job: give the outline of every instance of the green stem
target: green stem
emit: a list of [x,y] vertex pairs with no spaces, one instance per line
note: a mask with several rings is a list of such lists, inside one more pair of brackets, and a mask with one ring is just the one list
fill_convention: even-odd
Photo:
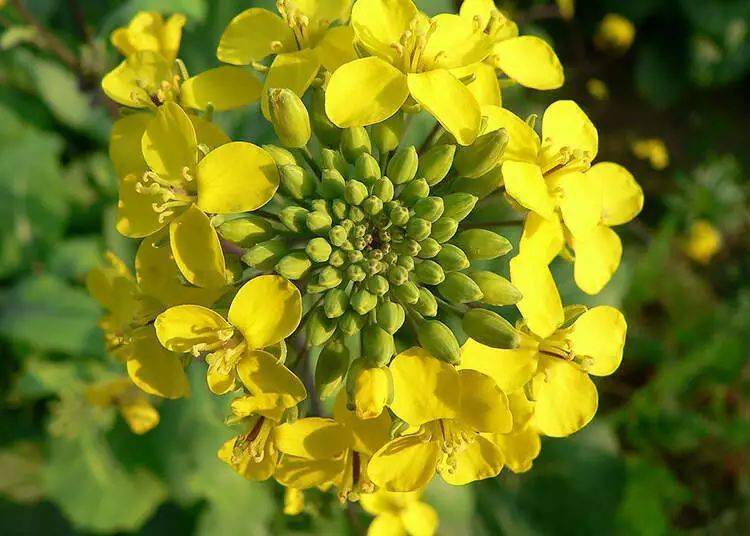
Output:
[[439,138],[443,135],[445,131],[440,123],[436,121],[436,123],[423,143],[420,147],[418,151],[420,157],[424,152],[435,144]]

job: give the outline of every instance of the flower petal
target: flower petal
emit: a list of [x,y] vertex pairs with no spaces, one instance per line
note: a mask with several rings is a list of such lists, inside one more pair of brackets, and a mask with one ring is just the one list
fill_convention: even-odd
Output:
[[519,248],[521,252],[537,258],[539,262],[548,265],[561,251],[565,243],[562,225],[558,218],[550,219],[546,219],[539,215],[532,212],[527,215],[524,225]]
[[332,73],[342,65],[356,60],[358,57],[354,48],[354,32],[350,26],[339,26],[328,29],[320,41],[315,48],[321,63],[328,71]]
[[362,369],[357,376],[354,387],[354,401],[356,409],[356,414],[359,418],[364,420],[378,417],[382,412],[388,400],[391,389],[390,376],[388,369],[375,367]]
[[140,177],[148,168],[141,151],[141,140],[147,126],[151,119],[151,115],[147,113],[135,113],[121,117],[113,124],[109,143],[109,155],[118,178],[122,178],[130,174],[134,174]]
[[316,417],[309,417],[282,424],[274,428],[274,439],[280,452],[293,456],[311,459],[327,459],[340,456],[347,447],[349,437],[344,427],[332,419]]
[[432,17],[431,22],[434,28],[422,53],[422,64],[424,70],[441,69],[451,69],[465,66],[480,62],[490,53],[490,42],[488,36],[477,29],[472,21],[455,14],[443,13]]
[[465,83],[466,86],[478,102],[480,106],[493,106],[500,107],[502,103],[500,87],[495,70],[492,66],[485,63],[479,63],[473,67],[472,77],[471,81]]
[[197,173],[198,206],[205,212],[222,214],[252,211],[266,204],[274,196],[279,184],[279,179],[277,167],[270,155],[260,147],[247,142],[231,142],[221,146],[207,154],[199,163]]
[[555,211],[556,206],[553,197],[549,194],[547,184],[539,166],[532,163],[512,161],[506,161],[502,166],[502,173],[507,193],[516,201],[525,208],[540,215],[546,219],[551,220],[556,218]]
[[189,117],[181,107],[173,102],[167,102],[159,108],[148,125],[142,139],[142,150],[145,161],[156,174],[174,184],[183,184],[186,180],[184,170],[193,175],[198,153],[198,144],[195,130]]
[[203,347],[225,341],[232,335],[233,328],[223,317],[211,309],[195,305],[179,305],[168,309],[160,314],[156,319],[154,324],[159,341],[166,348],[175,352],[189,352],[195,348]]
[[400,492],[414,491],[422,488],[431,480],[435,473],[441,452],[439,445],[431,441],[426,441],[423,434],[417,434],[397,438],[391,441],[374,454],[368,465],[368,476],[376,485],[389,491]]
[[301,12],[314,21],[325,22],[329,24],[336,21],[344,21],[348,20],[351,10],[352,0],[294,0],[294,4]]
[[426,503],[418,501],[414,501],[409,503],[401,513],[401,519],[405,527],[408,534],[412,536],[431,536],[435,534],[438,526],[438,516],[437,512],[433,507]]
[[273,476],[281,485],[291,488],[302,490],[320,486],[333,481],[344,471],[346,458],[342,456],[337,458],[317,459],[312,460],[293,456],[285,455],[280,461]]
[[390,438],[391,419],[387,412],[382,412],[378,417],[367,419],[360,419],[355,412],[348,410],[346,406],[347,402],[346,392],[342,389],[336,399],[333,410],[333,415],[336,421],[344,425],[351,436],[350,441],[351,447],[354,451],[371,455],[385,444]]
[[291,30],[281,17],[267,10],[260,8],[251,8],[242,12],[230,21],[221,37],[217,52],[218,59],[223,62],[235,65],[247,65],[253,62],[259,62],[272,53],[272,43],[277,42],[281,43],[282,50],[292,50],[296,48],[294,36]]
[[538,136],[528,123],[508,110],[497,106],[483,106],[482,115],[487,118],[487,124],[483,133],[489,133],[504,127],[508,136],[508,143],[502,156],[503,161],[510,160],[532,163],[537,163],[540,141]]
[[155,92],[159,87],[162,81],[172,81],[173,77],[172,64],[161,55],[152,51],[141,51],[131,55],[111,71],[105,75],[102,81],[102,89],[107,96],[119,104],[135,108],[152,108],[150,92]]
[[489,440],[481,436],[476,436],[474,441],[463,450],[454,455],[455,467],[447,470],[443,467],[439,468],[442,478],[448,483],[454,485],[464,485],[475,481],[494,477],[498,475],[504,466],[504,457],[500,448]]
[[265,118],[270,120],[268,105],[268,94],[270,89],[277,88],[286,88],[291,90],[301,98],[314,80],[320,68],[320,61],[315,50],[309,49],[304,49],[300,51],[281,54],[277,55],[270,67],[265,79],[261,99],[261,109]]
[[292,407],[306,398],[306,391],[304,385],[298,377],[288,369],[273,356],[267,352],[257,350],[247,352],[237,364],[237,374],[245,387],[253,394],[279,394],[279,404],[287,408]]
[[190,394],[189,384],[179,355],[169,351],[162,347],[157,338],[153,326],[148,326],[135,330],[132,334],[132,341],[126,350],[127,372],[133,382],[141,389],[150,394],[172,399],[184,397]]
[[148,236],[163,228],[169,220],[160,221],[160,214],[153,209],[153,205],[162,203],[162,197],[158,194],[150,193],[139,189],[138,185],[141,181],[140,177],[130,174],[120,180],[117,220],[116,227],[118,231],[125,236],[132,238],[140,238]]
[[588,173],[568,172],[561,177],[557,183],[562,194],[560,201],[561,212],[565,225],[574,236],[580,236],[591,232],[600,222],[602,212],[601,197],[595,188],[592,188],[589,180]]
[[418,15],[418,11],[412,0],[358,0],[354,5],[351,18],[351,25],[358,40],[366,50],[373,54],[386,59],[393,64],[396,58],[396,52],[391,44],[399,42],[403,33],[408,29],[411,22]]
[[471,339],[467,340],[461,351],[461,369],[469,369],[478,371],[492,378],[504,393],[511,393],[525,385],[531,378],[536,370],[537,362],[537,349],[529,337],[528,342],[515,350],[503,350],[485,346]]
[[602,205],[601,218],[603,223],[609,227],[626,223],[633,219],[642,209],[644,201],[643,191],[630,172],[620,165],[609,162],[603,162],[595,165],[586,172],[589,186],[600,195]]
[[217,112],[238,108],[256,102],[260,98],[262,83],[252,72],[241,68],[229,66],[224,66],[210,69],[188,79],[181,85],[181,104],[186,107],[205,111],[211,104]]
[[574,351],[577,355],[589,358],[594,362],[586,367],[587,373],[599,376],[606,376],[613,373],[619,366],[622,360],[627,328],[626,322],[622,313],[613,307],[607,306],[597,306],[583,313],[573,324],[570,336]]
[[527,253],[521,253],[510,261],[511,282],[522,294],[522,299],[516,304],[531,331],[540,337],[545,338],[552,334],[564,321],[564,314],[560,296],[551,273],[547,265]]
[[491,436],[491,441],[495,443],[502,451],[506,466],[515,473],[522,473],[528,471],[531,467],[534,459],[539,455],[541,448],[541,442],[538,432],[529,427],[523,430],[509,434],[495,434]]
[[592,231],[584,236],[574,237],[573,246],[575,251],[574,278],[579,288],[588,294],[593,295],[599,293],[609,281],[619,266],[622,254],[622,246],[619,236],[607,226],[599,225]]
[[386,512],[375,517],[370,524],[367,531],[367,536],[408,536],[408,533],[400,516],[394,513],[390,513]]
[[243,452],[239,457],[235,457],[234,452],[235,443],[237,438],[235,437],[224,443],[217,453],[218,458],[228,464],[239,474],[245,478],[252,481],[261,481],[266,480],[272,476],[276,468],[279,456],[272,441],[266,441],[263,448],[262,456],[258,462],[248,451]]
[[595,158],[598,151],[598,132],[589,118],[577,104],[570,100],[561,100],[555,102],[546,109],[542,122],[542,137],[545,150],[548,154],[553,155],[557,153],[563,148],[574,151],[580,151],[591,161]]
[[463,369],[459,373],[461,400],[460,414],[458,418],[462,423],[467,424],[477,432],[496,432],[503,433],[510,432],[513,426],[512,416],[509,409],[508,400],[506,396],[491,377],[475,370]]
[[222,288],[228,284],[228,278],[225,261],[217,233],[206,214],[194,205],[192,205],[172,222],[169,227],[170,243],[174,260],[185,279],[194,285],[203,288]]
[[412,97],[437,119],[444,128],[455,137],[458,143],[462,145],[470,145],[477,137],[481,121],[481,113],[479,104],[467,87],[448,71],[443,68],[417,74],[409,74],[407,78],[409,91]]
[[326,113],[333,122],[342,128],[368,125],[380,122],[390,117],[401,107],[408,97],[408,89],[405,76],[397,69],[379,58],[370,57],[353,61],[344,65],[334,72],[329,82],[326,93]]
[[510,78],[523,86],[540,90],[550,90],[560,88],[564,82],[564,74],[562,66],[552,47],[543,40],[534,36],[520,36],[498,42],[494,46],[492,52],[492,61]]
[[291,335],[300,323],[302,312],[302,303],[300,293],[296,286],[284,278],[276,275],[262,275],[254,278],[243,285],[237,293],[230,307],[228,315],[229,322],[241,331],[250,348],[259,349],[272,345]]

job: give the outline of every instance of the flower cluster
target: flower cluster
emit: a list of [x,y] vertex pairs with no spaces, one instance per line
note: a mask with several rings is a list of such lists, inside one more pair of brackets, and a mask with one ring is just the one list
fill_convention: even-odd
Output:
[[[524,120],[502,106],[501,87],[516,84],[539,90],[558,89],[564,82],[562,66],[550,46],[537,37],[518,35],[518,28],[488,0],[465,0],[459,14],[424,15],[408,0],[277,0],[278,13],[251,7],[229,22],[216,52],[223,65],[192,77],[177,57],[184,18],[142,13],[111,37],[126,59],[103,79],[104,92],[125,107],[111,134],[110,155],[120,179],[117,230],[140,241],[133,274],[115,256],[89,276],[89,288],[109,313],[101,322],[110,351],[125,364],[130,379],[143,393],[175,399],[190,394],[185,368],[204,362],[209,390],[232,398],[228,423],[237,433],[218,450],[218,457],[252,481],[273,478],[289,489],[288,510],[302,509],[301,489],[335,487],[342,501],[359,499],[381,524],[408,530],[422,511],[421,530],[434,531],[434,511],[416,499],[436,473],[452,485],[497,476],[505,465],[513,472],[527,471],[540,450],[540,436],[566,437],[588,424],[597,409],[597,391],[590,377],[614,373],[622,358],[626,327],[623,315],[613,307],[563,306],[550,266],[557,257],[573,262],[575,283],[586,293],[597,294],[616,272],[623,248],[613,228],[634,218],[644,203],[641,189],[628,171],[613,162],[597,163],[598,131],[574,101],[554,101],[542,115],[540,136],[533,117]],[[256,103],[276,131],[278,146],[231,140],[212,120],[214,113]],[[149,408],[133,429],[144,431],[159,421],[148,401],[120,381],[98,390],[97,403],[116,403],[132,425],[139,408]],[[521,213],[522,234],[518,245],[477,223],[476,209]],[[418,114],[435,118],[435,129],[419,147],[405,143],[410,122]],[[515,306],[523,318],[513,324],[500,315]],[[509,279],[498,274],[509,256]],[[319,405],[330,398],[330,417]]]

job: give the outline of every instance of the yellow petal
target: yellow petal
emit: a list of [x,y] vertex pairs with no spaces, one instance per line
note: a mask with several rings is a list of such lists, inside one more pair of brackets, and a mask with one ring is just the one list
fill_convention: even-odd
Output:
[[141,389],[150,394],[172,399],[184,397],[190,394],[189,384],[179,355],[169,351],[162,347],[157,338],[153,326],[149,326],[133,331],[132,340],[128,346],[126,355],[127,361],[127,372],[133,382]]
[[418,13],[417,8],[411,0],[358,0],[353,7],[351,19],[351,25],[358,40],[366,50],[373,54],[389,60],[392,64],[397,56],[392,44],[400,41],[401,36]]
[[189,117],[192,123],[196,133],[198,143],[207,146],[210,151],[229,142],[230,138],[214,123],[195,115],[190,115]]
[[[393,115],[403,104],[408,96],[408,89],[405,76],[397,69],[379,58],[371,57],[357,60],[344,65],[334,72],[329,82],[326,93],[326,113],[333,122],[342,128],[368,125],[380,122]],[[357,98],[351,98],[356,94]]]
[[471,81],[466,82],[466,86],[478,102],[480,106],[493,106],[500,107],[502,103],[500,87],[495,70],[492,66],[485,63],[479,63],[473,67],[472,77]]
[[237,384],[233,370],[231,374],[224,374],[215,370],[209,369],[207,372],[207,384],[212,393],[219,395],[222,395],[237,389]]
[[528,399],[525,388],[522,388],[508,395],[510,409],[513,416],[513,433],[519,432],[526,427],[533,415],[534,409],[534,403]]
[[344,425],[350,436],[351,447],[354,451],[371,455],[385,444],[390,438],[391,419],[387,412],[382,412],[376,418],[361,419],[352,411],[348,410],[346,406],[347,400],[346,392],[342,389],[339,393],[334,404],[333,415],[336,421]]
[[588,183],[594,192],[600,196],[602,205],[601,216],[602,223],[608,226],[613,226],[626,223],[633,219],[642,209],[644,200],[643,191],[630,172],[620,165],[609,162],[603,162],[595,165],[586,172]]
[[277,15],[267,10],[259,8],[251,8],[242,12],[231,20],[221,37],[217,52],[217,56],[220,61],[236,65],[247,65],[255,61],[259,62],[272,53],[272,46],[273,42],[280,42],[282,51],[292,50],[296,48],[294,36],[288,25]]
[[464,485],[476,481],[497,476],[503,468],[504,458],[501,449],[495,444],[481,436],[477,435],[472,443],[467,447],[453,456],[456,463],[455,468],[445,467],[439,468],[442,478],[448,483],[454,485]]
[[266,204],[273,196],[279,185],[278,170],[271,156],[262,148],[247,142],[230,142],[212,151],[200,161],[197,172],[198,206],[205,212],[222,214],[252,211]]
[[262,85],[259,79],[251,72],[241,68],[229,66],[224,66],[205,71],[186,80],[181,86],[180,102],[184,107],[202,110],[206,110],[210,104],[218,111],[224,111],[242,107],[257,101],[260,97]]
[[551,273],[547,265],[526,253],[521,253],[510,261],[511,282],[522,294],[522,298],[517,305],[525,320],[530,330],[540,337],[545,338],[552,334],[564,321],[564,314],[560,296]]
[[565,243],[562,225],[558,218],[546,219],[533,212],[528,214],[524,223],[523,231],[519,248],[522,253],[530,255],[537,258],[541,264],[549,264],[561,251]]
[[598,395],[595,387],[589,376],[573,363],[556,358],[541,357],[538,375],[533,379],[532,386],[535,408],[532,424],[544,435],[555,437],[564,437],[581,429],[594,417],[598,403]]
[[477,31],[472,21],[454,14],[443,13],[437,15],[431,19],[433,29],[423,52],[422,66],[424,70],[441,69],[452,69],[477,63],[483,60],[490,52],[490,42],[488,37],[482,32]]
[[462,145],[470,145],[477,137],[481,121],[481,113],[479,104],[467,87],[448,71],[443,68],[417,74],[409,74],[407,78],[409,91],[412,97],[437,119],[444,128],[455,137],[458,143]]
[[575,102],[568,100],[563,100],[555,102],[546,109],[542,122],[542,136],[545,149],[549,155],[553,155],[559,152],[563,147],[571,151],[579,151],[586,155],[589,161],[594,159],[598,151],[598,133],[595,127],[588,117]]
[[289,423],[282,424],[274,428],[274,439],[280,452],[293,456],[311,459],[326,459],[340,456],[348,446],[348,435],[342,425],[331,419],[316,417],[309,417]]
[[360,499],[360,503],[363,509],[368,513],[375,515],[386,513],[403,513],[409,505],[418,503],[423,491],[421,490],[410,492],[393,492],[382,489],[379,489],[372,493],[363,494]]
[[503,31],[497,34],[498,30],[493,30],[493,36],[497,39],[505,39],[516,36],[518,32],[516,25],[504,16],[499,11],[496,6],[494,0],[464,0],[461,4],[459,14],[463,17],[470,21],[477,20],[481,28],[485,28],[493,15],[497,18],[495,24],[500,24],[504,26]]
[[352,0],[295,0],[294,4],[298,9],[312,20],[326,22],[329,24],[336,21],[347,21],[351,10]]
[[152,97],[160,87],[162,81],[172,82],[173,76],[172,64],[161,55],[152,51],[141,51],[129,56],[119,65],[105,76],[102,81],[102,89],[109,98],[122,105],[137,108],[149,108],[153,107]]
[[617,234],[607,226],[599,225],[592,231],[584,236],[576,237],[573,242],[575,253],[574,276],[576,283],[581,290],[592,295],[599,293],[608,282],[619,266],[622,254],[622,244]]
[[345,457],[329,458],[320,460],[303,458],[286,455],[280,460],[273,477],[281,484],[286,487],[301,490],[318,487],[335,480],[345,470]]
[[130,174],[141,176],[148,168],[141,151],[141,139],[146,128],[151,119],[151,115],[147,113],[135,113],[121,117],[113,124],[109,143],[109,155],[114,167],[117,177],[122,178]]
[[266,441],[263,447],[262,456],[258,462],[248,451],[242,452],[239,456],[235,456],[234,452],[234,448],[237,438],[235,437],[224,443],[217,453],[218,458],[228,464],[239,474],[248,480],[257,481],[261,481],[266,480],[273,475],[277,465],[279,455],[274,445],[273,441]]
[[512,416],[509,409],[508,399],[491,377],[475,370],[465,369],[459,372],[461,400],[460,414],[458,418],[463,424],[467,424],[473,429],[480,432],[497,432],[504,433],[511,431],[513,424]]
[[122,404],[120,408],[120,412],[130,428],[136,434],[141,435],[156,427],[160,421],[160,417],[158,412],[145,397],[136,399]]
[[549,220],[556,218],[555,211],[555,201],[549,193],[548,188],[539,166],[532,163],[512,161],[506,161],[502,166],[502,173],[507,193],[521,205],[531,211],[536,213]]
[[536,369],[537,361],[536,355],[537,351],[536,346],[531,338],[527,338],[524,345],[514,350],[503,350],[485,346],[471,339],[467,340],[461,351],[461,369],[469,369],[478,371],[492,378],[503,392],[511,393],[522,387],[530,380]]
[[238,397],[232,400],[231,405],[232,414],[239,417],[247,417],[259,415],[276,422],[281,420],[286,409],[280,402],[280,395],[273,393],[259,393],[254,395],[246,395]]
[[226,266],[218,235],[207,215],[194,205],[192,205],[171,223],[169,229],[171,249],[177,266],[187,281],[200,288],[222,288],[228,283]]
[[564,82],[564,74],[562,66],[552,47],[543,40],[534,36],[520,36],[498,42],[494,45],[492,58],[494,63],[510,78],[523,86],[540,90],[550,90],[560,88]]
[[300,379],[269,353],[261,351],[252,351],[245,354],[237,365],[237,374],[245,387],[253,394],[277,394],[281,405],[288,408],[305,399],[307,393]]
[[487,124],[483,133],[492,132],[501,128],[505,129],[508,136],[508,143],[503,154],[503,160],[512,160],[531,163],[537,163],[540,142],[537,134],[526,122],[508,110],[497,106],[483,106],[482,115],[487,118]]
[[329,29],[315,48],[321,63],[329,72],[333,72],[342,65],[353,61],[357,59],[357,55],[354,46],[354,32],[350,26],[337,26]]
[[[460,409],[460,387],[458,374],[452,366],[431,356],[423,349],[414,347],[397,355],[389,366],[393,379],[394,396],[390,407],[396,415],[412,426],[416,426],[438,419],[456,417]],[[421,388],[414,389],[415,384]]]
[[441,450],[437,443],[425,440],[424,434],[417,434],[398,438],[391,441],[374,454],[368,465],[368,475],[374,484],[389,491],[402,492],[414,491],[422,488],[430,481],[435,473]]
[[297,52],[284,53],[276,56],[265,78],[261,99],[261,109],[265,118],[270,120],[268,105],[268,94],[270,89],[277,88],[286,88],[291,90],[300,97],[304,95],[317,75],[320,67],[320,61],[315,50],[304,49]]
[[199,351],[208,346],[228,340],[233,332],[233,328],[221,315],[210,309],[195,305],[180,305],[168,309],[157,317],[154,324],[159,341],[166,348],[175,352],[189,352],[197,347]]
[[168,59],[172,61],[177,57],[181,42],[182,30],[186,21],[186,17],[178,12],[169,17],[163,27],[161,34],[161,53]]
[[169,220],[160,221],[160,214],[153,209],[153,205],[162,203],[162,197],[158,194],[154,194],[143,190],[139,191],[138,183],[142,182],[140,177],[130,174],[120,180],[118,207],[116,229],[123,235],[132,238],[141,238],[151,235],[166,225]]
[[613,307],[607,306],[597,306],[583,313],[573,324],[570,336],[574,351],[577,355],[587,357],[593,361],[585,367],[587,373],[599,376],[606,376],[613,373],[619,366],[622,360],[627,328],[626,322],[622,313]]
[[423,502],[410,502],[401,513],[401,519],[409,535],[414,536],[432,536],[436,532],[438,525],[438,515],[436,510],[431,506]]
[[506,466],[515,473],[522,473],[528,471],[531,467],[534,459],[539,455],[541,448],[540,434],[531,428],[527,428],[519,432],[508,434],[494,434],[491,439],[502,451]]
[[354,401],[356,408],[356,415],[361,419],[371,419],[379,416],[382,412],[389,397],[391,389],[389,372],[384,368],[369,368],[361,370],[355,381],[354,392]]
[[574,236],[580,236],[588,233],[596,227],[600,222],[602,212],[601,197],[591,185],[589,180],[588,173],[570,172],[563,175],[558,182],[562,195],[560,202],[561,213],[566,226]]
[[241,287],[231,304],[228,315],[230,323],[241,331],[250,348],[262,348],[273,345],[291,335],[300,323],[302,312],[301,296],[297,287],[284,278],[276,275],[263,275],[250,280]]
[[406,536],[409,534],[406,529],[399,515],[392,513],[384,513],[373,519],[368,528],[367,536]]
[[150,168],[161,177],[175,184],[182,184],[186,182],[185,173],[193,174],[198,152],[196,132],[188,116],[181,107],[173,102],[167,102],[159,108],[148,125],[142,139],[142,149],[143,155]]

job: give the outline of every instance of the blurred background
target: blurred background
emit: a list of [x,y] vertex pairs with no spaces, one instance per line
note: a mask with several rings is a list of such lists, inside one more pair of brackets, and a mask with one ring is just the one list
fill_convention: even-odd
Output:
[[[624,261],[612,282],[595,299],[580,294],[572,283],[561,286],[565,303],[609,304],[624,308],[629,327],[625,358],[619,372],[599,383],[601,408],[592,425],[565,440],[547,439],[531,472],[520,476],[504,471],[499,478],[456,489],[435,483],[425,498],[440,511],[440,534],[741,534],[750,532],[750,224],[749,143],[750,0],[594,0],[550,2],[498,2],[520,23],[522,33],[536,34],[552,42],[567,70],[564,89],[545,93],[509,88],[502,94],[506,105],[519,115],[541,112],[552,99],[573,98],[587,111],[600,131],[601,160],[614,160],[630,168],[646,192],[646,205],[638,220],[619,229],[624,242]],[[278,485],[245,482],[215,458],[216,448],[231,431],[222,424],[223,409],[207,394],[196,366],[192,398],[160,404],[161,424],[144,436],[133,435],[113,408],[93,408],[84,397],[86,385],[110,376],[119,366],[106,356],[97,323],[101,311],[85,290],[84,277],[107,249],[132,260],[134,245],[113,229],[117,182],[107,158],[107,139],[114,112],[98,89],[98,79],[119,60],[108,42],[109,33],[139,10],[185,13],[188,19],[181,56],[193,73],[217,64],[214,48],[227,21],[250,5],[272,6],[270,1],[225,0],[0,0],[0,417],[0,534],[334,534],[360,534],[370,519],[363,514],[348,515],[331,496],[306,493],[310,513],[288,518],[281,513],[282,494]],[[232,137],[267,142],[272,134],[255,107],[218,118]],[[456,3],[446,0],[416,2],[429,13],[456,10]],[[558,281],[572,281],[570,265],[560,262]]]

